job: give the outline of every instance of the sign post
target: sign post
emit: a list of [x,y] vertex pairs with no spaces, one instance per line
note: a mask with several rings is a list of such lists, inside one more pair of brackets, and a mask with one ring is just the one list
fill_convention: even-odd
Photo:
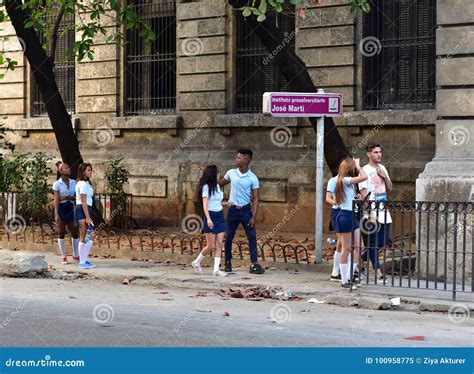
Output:
[[343,108],[343,100],[341,94],[330,93],[326,94],[321,89],[316,93],[296,93],[268,92],[263,95],[263,113],[275,117],[318,117],[317,123],[316,140],[317,149],[316,160],[316,189],[315,212],[315,238],[316,260],[318,264],[322,262],[323,236],[323,229],[324,177],[324,116],[341,116]]

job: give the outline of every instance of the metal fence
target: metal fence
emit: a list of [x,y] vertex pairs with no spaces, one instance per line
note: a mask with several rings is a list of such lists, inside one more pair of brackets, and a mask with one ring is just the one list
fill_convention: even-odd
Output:
[[[358,281],[367,284],[380,284],[384,286],[416,288],[420,288],[452,292],[453,300],[458,292],[472,292],[474,288],[472,273],[474,266],[474,240],[473,210],[474,202],[449,202],[353,201],[353,229],[357,220],[359,222],[361,235],[358,244],[354,232],[352,234],[352,251],[356,247],[362,248],[361,254],[365,251],[368,256],[364,259],[359,255],[359,269],[365,269],[365,278]],[[374,251],[384,278],[378,279],[373,262],[370,258],[370,251]]]
[[[17,227],[28,226],[27,221],[34,220],[41,225],[43,224],[53,227],[54,218],[53,213],[54,212],[53,199],[45,206],[42,212],[33,218],[22,216],[22,201],[20,193],[12,192],[2,192],[0,195],[0,221],[6,227],[10,225]],[[133,197],[129,194],[125,194],[125,200],[120,202],[115,194],[103,194],[99,193],[94,195],[94,205],[97,209],[102,219],[111,226],[125,228],[132,228],[136,227],[136,223],[133,218]]]
[[435,78],[436,57],[435,46],[436,20],[436,0],[371,0],[372,11],[364,16],[364,37],[361,42],[364,59],[363,63],[364,87],[364,109],[412,109],[435,108],[436,85]]

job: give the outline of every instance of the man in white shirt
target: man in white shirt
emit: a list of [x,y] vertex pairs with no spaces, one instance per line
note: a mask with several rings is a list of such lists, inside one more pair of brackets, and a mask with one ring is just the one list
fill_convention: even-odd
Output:
[[[383,275],[380,269],[380,264],[378,258],[378,250],[385,247],[389,239],[389,231],[392,220],[390,214],[387,210],[385,204],[380,203],[379,208],[364,214],[362,226],[367,233],[365,240],[368,249],[361,257],[364,262],[369,254],[373,266],[377,271],[377,278],[382,281]],[[370,192],[369,200],[382,201],[388,201],[388,193],[392,192],[393,185],[386,169],[381,163],[382,157],[382,149],[380,144],[373,143],[366,146],[368,162],[363,168],[368,177],[367,180],[359,184],[360,193],[364,198]]]

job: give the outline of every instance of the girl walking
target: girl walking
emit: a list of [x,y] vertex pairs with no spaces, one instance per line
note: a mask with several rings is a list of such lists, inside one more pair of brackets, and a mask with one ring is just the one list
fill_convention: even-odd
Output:
[[199,182],[198,194],[202,199],[202,204],[205,216],[203,226],[203,231],[206,236],[206,246],[192,263],[194,270],[199,274],[203,273],[200,263],[210,251],[215,250],[213,275],[218,276],[226,276],[229,274],[219,269],[221,258],[223,245],[224,233],[226,230],[222,206],[223,194],[218,183],[218,169],[216,165],[207,165]]
[[56,224],[58,228],[58,244],[61,254],[63,264],[69,264],[66,252],[65,235],[66,227],[67,225],[72,238],[73,254],[72,259],[79,262],[79,256],[78,247],[79,243],[78,232],[78,226],[76,221],[74,212],[75,190],[75,181],[69,178],[71,172],[68,164],[67,164],[60,161],[56,163],[57,171],[57,179],[52,186],[54,198],[54,215]]
[[332,216],[332,224],[341,241],[340,270],[342,287],[347,288],[356,288],[352,283],[351,279],[349,257],[350,259],[352,230],[354,230],[354,255],[352,259],[354,263],[353,270],[356,271],[359,254],[360,232],[358,219],[354,219],[354,227],[352,227],[352,205],[353,201],[356,197],[356,190],[355,185],[366,180],[367,176],[365,172],[360,166],[359,159],[347,158],[341,162],[337,177],[334,203],[340,208]]
[[96,266],[88,261],[88,256],[92,246],[93,233],[93,222],[91,218],[92,214],[93,196],[94,192],[90,180],[92,173],[92,167],[90,163],[82,163],[79,167],[77,176],[75,189],[76,195],[76,207],[75,211],[77,220],[79,224],[79,233],[80,239],[79,246],[80,268],[87,269],[93,268]]

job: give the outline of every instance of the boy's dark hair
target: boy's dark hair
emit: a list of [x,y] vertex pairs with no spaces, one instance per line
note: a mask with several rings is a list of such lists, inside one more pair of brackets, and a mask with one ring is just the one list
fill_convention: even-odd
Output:
[[371,152],[373,149],[378,148],[382,148],[381,144],[375,143],[371,143],[366,146],[366,150],[367,152]]
[[253,152],[249,149],[239,149],[238,152],[239,153],[243,155],[245,155],[250,159],[252,159],[253,155]]

